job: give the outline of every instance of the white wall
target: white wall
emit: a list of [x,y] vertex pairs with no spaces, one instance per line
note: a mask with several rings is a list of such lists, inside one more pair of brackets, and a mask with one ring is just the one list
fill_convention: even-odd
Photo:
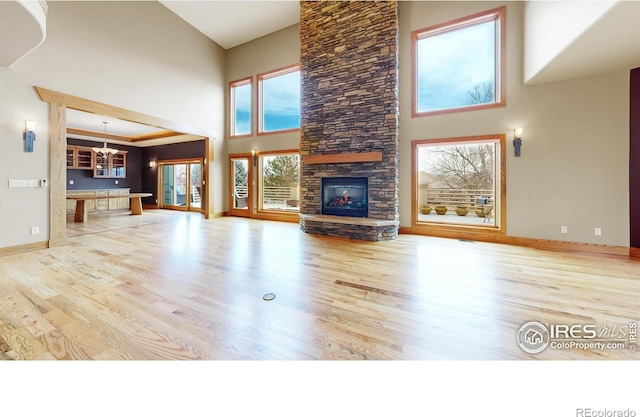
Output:
[[[226,169],[224,142],[225,51],[157,2],[57,2],[49,2],[48,33],[45,43],[10,68],[1,68],[2,105],[0,112],[0,248],[47,240],[49,203],[47,189],[8,189],[8,179],[46,178],[48,174],[48,105],[40,100],[33,88],[38,86],[208,130],[218,140],[214,142],[216,158],[212,167],[214,186],[214,212],[223,212],[223,197],[222,178]],[[23,153],[22,132],[25,118],[38,121],[38,132],[34,153]],[[28,233],[31,226],[39,226],[42,234],[33,236]]]
[[[26,88],[22,77],[10,69],[0,67],[0,243],[1,247],[46,241],[48,237],[48,215],[49,211],[48,198],[49,188],[8,188],[8,179],[38,179],[47,178],[49,170],[48,161],[49,148],[47,134],[49,113],[47,106],[41,105],[33,88]],[[24,143],[23,136],[25,120],[35,120],[37,124],[37,133],[33,153],[24,152]],[[39,226],[40,234],[31,236],[30,227]]]
[[[400,9],[400,85],[400,155],[400,217],[402,226],[411,226],[411,140],[503,133],[507,135],[506,185],[507,189],[507,235],[512,236],[625,246],[629,245],[628,147],[629,139],[629,73],[625,72],[524,87],[523,82],[523,2],[400,2]],[[411,118],[411,31],[494,8],[507,4],[507,106],[503,108]],[[515,127],[524,127],[522,157],[514,158],[511,141]],[[568,234],[560,234],[560,225],[568,226]],[[602,236],[594,236],[595,227],[602,228]]]
[[524,79],[527,83],[532,79],[586,31],[599,19],[615,6],[617,2],[593,1],[527,1],[524,6],[524,48],[526,52],[524,59]]

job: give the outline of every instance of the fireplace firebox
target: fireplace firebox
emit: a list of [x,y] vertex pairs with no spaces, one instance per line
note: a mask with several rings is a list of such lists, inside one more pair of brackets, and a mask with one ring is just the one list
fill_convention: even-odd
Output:
[[368,217],[368,177],[328,177],[322,179],[322,214],[329,215],[356,217]]

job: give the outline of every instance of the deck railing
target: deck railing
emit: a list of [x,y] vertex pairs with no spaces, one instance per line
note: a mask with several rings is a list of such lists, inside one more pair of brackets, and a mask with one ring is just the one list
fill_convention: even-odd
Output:
[[235,186],[235,193],[236,197],[241,198],[246,198],[248,195],[248,188],[245,184],[245,186],[241,186],[237,185],[239,186]]
[[424,191],[425,197],[420,202],[420,204],[427,204],[432,206],[439,205],[445,205],[447,208],[452,209],[459,205],[464,205],[469,208],[473,208],[477,205],[476,202],[477,198],[483,197],[487,197],[492,201],[494,198],[494,194],[493,190],[487,189],[462,189],[440,188],[428,188]]
[[266,203],[276,203],[285,201],[293,198],[296,188],[294,187],[263,187],[263,201]]
[[[295,207],[298,206],[298,187],[263,187],[263,204],[281,204],[285,206]],[[246,198],[248,194],[248,186],[236,186],[235,188],[238,198]]]

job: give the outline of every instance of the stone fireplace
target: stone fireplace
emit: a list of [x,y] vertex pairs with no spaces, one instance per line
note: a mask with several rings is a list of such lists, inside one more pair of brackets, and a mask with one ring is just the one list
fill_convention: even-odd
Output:
[[[373,2],[302,1],[301,6],[301,133],[300,224],[305,232],[376,241],[397,238],[399,221],[398,202],[398,7],[395,1]],[[345,189],[346,182],[355,179],[360,182]],[[333,188],[329,189],[323,185],[333,183]],[[366,183],[366,192],[360,188]],[[363,197],[365,201],[354,201]]]

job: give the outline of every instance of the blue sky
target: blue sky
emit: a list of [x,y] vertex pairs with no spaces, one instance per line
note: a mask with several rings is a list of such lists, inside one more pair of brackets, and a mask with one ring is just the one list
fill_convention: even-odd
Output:
[[237,86],[233,89],[234,93],[235,115],[235,135],[251,134],[251,97],[252,93],[251,84],[246,84],[241,86]]
[[420,39],[417,44],[418,78],[418,112],[463,106],[467,104],[469,90],[481,83],[494,81],[495,37],[495,22],[492,21]]
[[296,71],[276,77],[265,79],[262,83],[262,101],[264,110],[263,131],[271,131],[295,128],[300,127],[300,72]]
[[[263,131],[275,131],[300,127],[300,71],[294,72],[263,80],[262,83],[264,116],[263,123]],[[250,84],[234,87],[235,119],[235,135],[251,134],[251,101],[252,93]]]

